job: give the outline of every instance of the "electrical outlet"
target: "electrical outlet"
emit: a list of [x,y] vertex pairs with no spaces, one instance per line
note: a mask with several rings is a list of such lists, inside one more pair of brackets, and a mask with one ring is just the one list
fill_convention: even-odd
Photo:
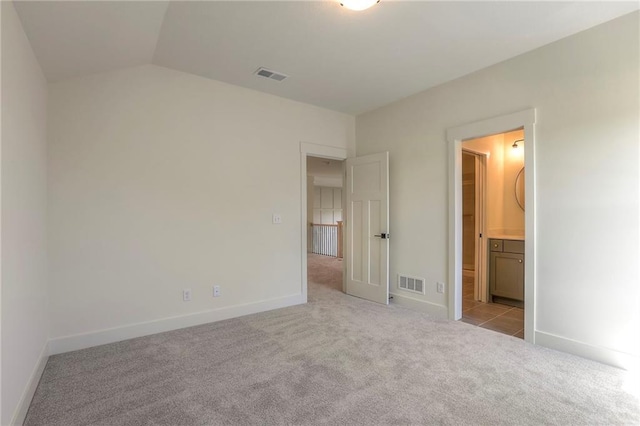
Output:
[[275,224],[281,224],[282,222],[282,216],[279,214],[274,213],[272,217],[272,223]]
[[445,291],[445,284],[442,282],[437,282],[437,292],[440,293],[444,293]]
[[221,295],[221,290],[219,285],[215,285],[213,288],[213,297],[220,297]]
[[191,289],[184,289],[183,292],[183,301],[188,302],[186,301],[191,301]]

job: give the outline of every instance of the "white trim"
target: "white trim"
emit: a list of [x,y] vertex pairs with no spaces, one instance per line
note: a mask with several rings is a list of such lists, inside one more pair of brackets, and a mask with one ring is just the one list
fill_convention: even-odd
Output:
[[[300,152],[311,156],[325,158],[340,160],[343,160],[347,158],[347,150],[344,148],[335,147],[323,145],[301,142],[300,145]],[[305,164],[305,170],[306,168],[306,162]]]
[[461,163],[462,141],[506,132],[522,128],[524,129],[525,167],[525,203],[527,207],[525,213],[525,340],[535,344],[535,264],[536,260],[535,243],[535,129],[536,112],[534,108],[522,111],[447,129],[447,139],[449,147],[449,287],[448,307],[450,319],[457,320],[461,318],[462,310],[461,302],[462,284],[462,225],[461,210],[462,206],[461,181]]
[[447,140],[450,142],[457,140],[461,141],[467,139],[474,138],[479,138],[496,134],[517,130],[527,124],[535,124],[536,113],[534,108],[518,112],[471,123],[447,129]]
[[10,424],[13,425],[22,425],[26,417],[30,405],[44,370],[49,357],[49,342],[47,341],[43,346],[37,362],[33,370],[26,387],[13,414]]
[[595,346],[549,333],[539,331],[535,331],[535,338],[536,344],[549,348],[573,354],[581,357],[586,358],[631,371],[638,371],[640,366],[640,356],[622,352],[603,347]]
[[228,319],[301,304],[305,303],[300,293],[288,296],[251,303],[226,307],[138,323],[120,327],[61,337],[49,340],[51,355],[72,351],[154,334]]
[[[301,292],[304,304],[307,302],[307,289],[308,285],[307,278],[307,177],[307,157],[311,156],[339,160],[341,161],[347,159],[347,150],[343,148],[300,142],[300,150],[301,154],[300,158],[301,206]],[[344,190],[343,192],[343,206],[344,204]],[[343,269],[343,281],[345,275]]]
[[393,304],[405,307],[413,310],[431,315],[437,318],[446,319],[448,315],[448,311],[447,306],[435,304],[427,301],[410,297],[406,295],[395,293],[390,293],[393,298]]

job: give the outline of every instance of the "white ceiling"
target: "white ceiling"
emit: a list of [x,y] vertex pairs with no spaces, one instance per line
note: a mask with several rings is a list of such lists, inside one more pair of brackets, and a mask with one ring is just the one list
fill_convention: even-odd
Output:
[[[106,1],[67,2],[49,1],[19,1],[14,4],[48,81],[52,81],[136,65],[151,63],[351,114],[359,114],[507,59],[638,9],[638,2],[441,2],[384,0],[365,12],[355,12],[342,8],[337,1],[212,1],[208,2]],[[252,75],[260,65],[291,76],[281,83]]]

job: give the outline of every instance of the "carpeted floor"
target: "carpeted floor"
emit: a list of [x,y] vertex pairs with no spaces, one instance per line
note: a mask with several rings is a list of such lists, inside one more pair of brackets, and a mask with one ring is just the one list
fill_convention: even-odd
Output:
[[[309,257],[309,304],[165,333],[50,357],[28,414],[26,425],[97,425],[314,424],[366,425],[379,424],[517,425],[527,424],[588,425],[640,424],[639,400],[624,391],[625,371],[528,344],[523,340],[459,322],[439,320],[393,305],[385,307],[336,292],[342,261]],[[314,281],[330,276],[333,281],[324,285]],[[318,268],[335,268],[334,273]]]
[[[323,286],[342,292],[343,288],[343,260],[333,257],[314,254],[307,254],[308,264],[307,268],[308,272],[308,282],[313,284],[315,286]],[[316,288],[310,285],[309,290],[310,296],[315,295],[313,290]]]

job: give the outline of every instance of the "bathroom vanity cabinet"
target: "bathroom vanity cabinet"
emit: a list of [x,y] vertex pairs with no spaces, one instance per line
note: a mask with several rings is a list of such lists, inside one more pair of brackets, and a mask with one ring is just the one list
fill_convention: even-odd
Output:
[[489,250],[490,254],[489,263],[489,294],[491,302],[497,302],[516,306],[523,307],[524,303],[524,241],[520,240],[504,239],[489,239]]

